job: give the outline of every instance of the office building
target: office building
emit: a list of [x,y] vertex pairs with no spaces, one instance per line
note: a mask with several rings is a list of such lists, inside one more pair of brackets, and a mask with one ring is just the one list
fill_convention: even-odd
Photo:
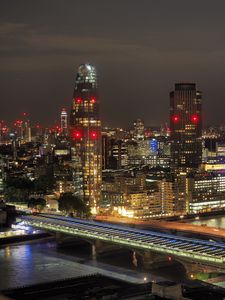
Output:
[[170,115],[171,143],[171,147],[172,165],[176,171],[183,171],[187,172],[195,170],[201,165],[202,159],[202,143],[201,139],[202,131],[202,93],[196,89],[196,84],[192,83],[175,83],[175,90],[170,93]]

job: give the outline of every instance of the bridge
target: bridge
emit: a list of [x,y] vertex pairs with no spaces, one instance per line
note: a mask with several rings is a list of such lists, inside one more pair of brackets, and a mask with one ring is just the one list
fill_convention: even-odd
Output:
[[218,267],[225,270],[225,243],[213,242],[167,234],[146,230],[142,230],[106,223],[89,220],[84,220],[76,218],[72,218],[48,214],[39,214],[37,215],[27,215],[18,217],[17,221],[33,227],[81,238],[87,240],[97,240],[129,248],[135,250],[150,251],[164,255],[170,255],[178,259],[214,267]]

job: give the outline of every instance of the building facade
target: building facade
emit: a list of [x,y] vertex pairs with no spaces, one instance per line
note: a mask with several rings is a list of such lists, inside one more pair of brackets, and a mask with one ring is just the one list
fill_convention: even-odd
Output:
[[207,211],[211,211],[220,209],[224,209],[225,205],[225,175],[223,171],[221,172],[202,172],[191,175],[187,178],[187,186],[188,190],[187,191],[188,199],[189,213],[195,213]]
[[74,90],[70,121],[70,130],[71,144],[72,158],[74,165],[74,171],[73,178],[74,176],[75,193],[83,197],[91,209],[92,213],[97,212],[101,193],[101,123],[99,113],[99,102],[97,82],[97,76],[95,67],[89,64],[83,64],[79,66],[76,78]]
[[64,107],[61,111],[60,120],[61,132],[62,134],[67,136],[68,134],[68,116],[67,112],[65,108]]
[[175,90],[170,93],[170,114],[171,144],[171,148],[172,166],[177,170],[188,172],[198,168],[201,164],[202,160],[202,143],[201,139],[202,133],[202,93],[196,89],[196,84],[192,83],[175,83]]

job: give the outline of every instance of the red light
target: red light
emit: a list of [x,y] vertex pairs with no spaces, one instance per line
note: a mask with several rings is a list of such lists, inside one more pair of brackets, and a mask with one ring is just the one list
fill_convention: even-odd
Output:
[[174,123],[178,123],[180,121],[180,117],[178,115],[174,115],[172,116],[172,120]]
[[170,256],[168,256],[168,261],[172,261],[172,257]]
[[23,122],[24,121],[18,120],[17,119],[14,123],[14,126],[21,126]]
[[199,116],[197,115],[192,115],[191,118],[192,123],[196,123],[195,124],[199,122]]
[[97,137],[98,136],[96,131],[92,131],[90,135],[92,139],[96,139]]
[[80,98],[76,98],[76,104],[81,104],[82,103],[82,99]]
[[28,113],[24,112],[22,114],[24,117],[28,115],[26,114]]
[[93,105],[94,104],[96,103],[96,98],[92,97],[90,101]]
[[81,139],[82,135],[81,131],[77,130],[74,130],[72,133],[72,138],[75,139]]

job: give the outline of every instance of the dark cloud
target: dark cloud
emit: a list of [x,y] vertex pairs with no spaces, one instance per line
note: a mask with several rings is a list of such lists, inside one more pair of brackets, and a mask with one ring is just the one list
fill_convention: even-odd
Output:
[[119,1],[97,0],[41,0],[37,1],[23,0],[0,0],[0,78],[1,118],[13,119],[23,110],[28,110],[33,118],[48,124],[57,119],[61,106],[70,106],[75,75],[78,64],[88,61],[96,65],[99,76],[102,107],[102,117],[105,124],[114,125],[128,125],[134,118],[141,117],[149,124],[165,123],[168,118],[168,95],[176,81],[195,81],[204,94],[204,109],[207,123],[220,123],[224,121],[223,113],[225,92],[223,80],[225,76],[225,44],[224,35],[225,21],[224,16],[225,2],[221,0],[214,2],[210,0],[187,1],[173,0],[169,1],[161,0],[127,0]]

